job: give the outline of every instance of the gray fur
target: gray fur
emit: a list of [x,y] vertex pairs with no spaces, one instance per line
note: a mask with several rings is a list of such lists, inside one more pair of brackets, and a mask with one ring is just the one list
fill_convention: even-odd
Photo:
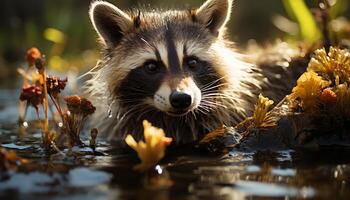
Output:
[[[243,62],[240,55],[233,50],[231,42],[225,39],[222,27],[213,27],[220,32],[216,34],[204,24],[196,18],[196,10],[184,11],[171,10],[162,12],[132,11],[126,14],[135,21],[133,26],[113,45],[103,44],[104,48],[102,59],[90,73],[92,77],[86,84],[86,92],[92,97],[99,111],[94,121],[99,123],[100,132],[106,133],[112,138],[119,140],[125,138],[126,134],[133,134],[135,138],[142,139],[142,120],[147,119],[156,126],[163,128],[166,134],[174,139],[177,144],[192,142],[199,139],[209,132],[223,125],[231,126],[236,124],[251,114],[258,95],[262,87],[267,85],[267,81],[261,70],[250,64]],[[192,48],[201,52],[201,56],[209,62],[220,76],[219,94],[215,100],[217,106],[210,105],[207,109],[197,110],[182,117],[173,117],[146,105],[136,105],[132,107],[122,107],[117,91],[120,85],[133,67],[137,67],[137,61],[146,47],[157,52],[157,44],[166,42],[165,34],[170,25],[174,33],[173,41],[181,41]],[[210,4],[228,2],[226,14],[230,15],[231,0],[211,0]],[[220,19],[223,27],[227,19]],[[202,85],[202,90],[209,86]],[[108,117],[109,109],[112,115]]]

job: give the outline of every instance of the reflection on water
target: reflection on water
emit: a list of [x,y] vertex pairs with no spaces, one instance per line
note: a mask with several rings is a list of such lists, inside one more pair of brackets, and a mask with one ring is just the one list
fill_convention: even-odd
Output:
[[108,143],[100,141],[97,151],[105,153],[98,156],[91,155],[89,148],[76,149],[74,150],[83,154],[76,158],[69,158],[58,155],[51,158],[45,157],[40,147],[40,135],[35,128],[28,128],[22,136],[18,137],[18,128],[13,122],[16,118],[6,116],[16,116],[15,111],[16,102],[8,101],[6,97],[0,97],[4,101],[0,102],[0,141],[3,147],[16,150],[20,156],[27,158],[32,161],[20,167],[17,172],[5,176],[0,174],[0,199],[46,199],[50,198],[63,200],[70,199],[84,200],[95,199],[193,199],[285,199],[293,198],[302,199],[346,199],[350,198],[350,158],[349,153],[339,152],[298,153],[290,150],[280,151],[272,151],[242,152],[235,150],[224,156],[215,157],[191,150],[183,154],[166,158],[157,169],[158,177],[149,180],[149,175],[143,175],[132,171],[132,166],[139,161],[134,155],[126,154],[112,148]]

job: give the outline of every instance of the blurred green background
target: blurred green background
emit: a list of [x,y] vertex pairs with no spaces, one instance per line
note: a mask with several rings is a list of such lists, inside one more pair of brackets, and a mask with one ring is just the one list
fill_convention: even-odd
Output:
[[[85,71],[93,67],[99,57],[98,48],[96,41],[96,35],[90,24],[88,16],[88,11],[91,0],[2,0],[0,8],[0,87],[8,87],[13,85],[13,77],[17,77],[16,72],[16,67],[25,67],[24,57],[25,51],[32,46],[36,46],[47,55],[49,66],[52,70],[60,72],[64,74],[69,69],[75,69],[80,72]],[[236,0],[234,6],[231,19],[229,23],[229,29],[230,37],[240,46],[244,47],[249,40],[253,39],[260,44],[263,44],[274,41],[278,38],[285,38],[289,35],[297,38],[301,36],[297,32],[297,24],[298,18],[293,11],[286,9],[284,0]],[[175,8],[189,8],[198,6],[205,0],[108,0],[123,9],[126,9],[137,6]],[[338,0],[335,15],[341,16],[346,16],[349,20],[349,0]],[[318,1],[314,0],[307,0],[306,3],[311,7],[316,7]],[[283,31],[280,29],[287,29]]]

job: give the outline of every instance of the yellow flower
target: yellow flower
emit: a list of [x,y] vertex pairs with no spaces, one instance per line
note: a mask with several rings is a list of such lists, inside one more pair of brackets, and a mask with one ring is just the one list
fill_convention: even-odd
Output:
[[130,147],[136,151],[141,161],[141,163],[135,166],[135,169],[141,171],[146,171],[157,165],[156,164],[164,157],[166,147],[172,142],[172,138],[165,137],[165,134],[163,130],[155,127],[150,123],[146,120],[143,121],[144,132],[144,136],[145,142],[143,141],[136,142],[132,136],[133,135],[127,135],[125,141]]
[[274,123],[272,123],[268,115],[267,114],[270,107],[274,102],[271,100],[265,97],[263,97],[260,93],[259,98],[257,103],[255,106],[255,110],[253,116],[254,127],[263,127],[274,126]]
[[299,101],[301,108],[304,110],[313,112],[317,109],[318,101],[319,103],[319,98],[322,93],[323,89],[330,85],[330,82],[323,80],[323,78],[313,71],[309,71],[302,74],[302,76],[298,79],[297,83],[297,86],[293,88],[292,93],[289,97],[289,100],[294,101]]
[[312,71],[316,72],[325,78],[330,80],[334,82],[336,80],[335,79],[339,78],[341,82],[345,82],[350,83],[350,53],[346,50],[342,50],[337,48],[331,47],[330,46],[330,50],[328,54],[326,52],[324,48],[323,49],[319,49],[315,51],[315,55],[310,61],[308,67],[308,71]]

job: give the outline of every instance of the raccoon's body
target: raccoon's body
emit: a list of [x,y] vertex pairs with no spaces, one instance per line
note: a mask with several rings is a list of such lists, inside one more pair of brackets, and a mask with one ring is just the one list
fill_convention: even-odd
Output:
[[87,82],[88,91],[94,98],[100,114],[95,120],[100,123],[100,130],[107,132],[117,139],[122,140],[127,134],[131,134],[138,139],[143,139],[142,121],[146,119],[154,125],[163,129],[168,136],[173,138],[176,143],[180,144],[198,140],[207,133],[223,125],[231,126],[236,124],[251,114],[258,95],[267,81],[260,69],[242,61],[242,56],[234,51],[231,42],[225,39],[224,33],[225,25],[229,18],[232,4],[232,0],[208,0],[198,9],[182,11],[136,11],[124,12],[111,4],[101,1],[97,1],[91,4],[90,15],[93,25],[100,37],[104,50],[104,56],[92,72],[92,79]]

